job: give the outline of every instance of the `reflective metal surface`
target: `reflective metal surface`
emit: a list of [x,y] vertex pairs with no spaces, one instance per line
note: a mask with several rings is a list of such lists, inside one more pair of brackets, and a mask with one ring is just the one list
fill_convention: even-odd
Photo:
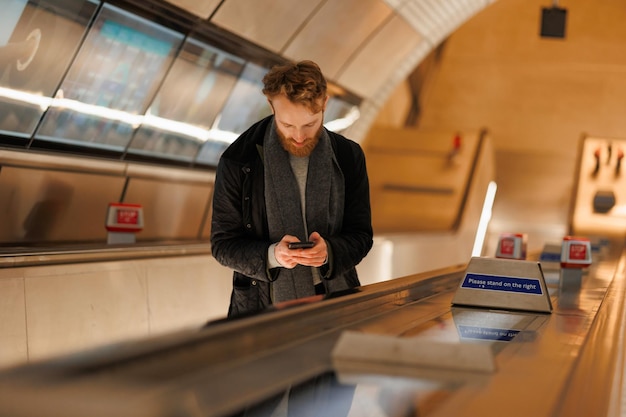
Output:
[[[619,416],[619,398],[614,395],[622,383],[623,365],[617,352],[623,350],[624,321],[623,317],[625,270],[621,248],[596,262],[583,277],[581,290],[573,293],[559,291],[558,276],[546,277],[555,311],[551,314],[451,307],[451,300],[464,271],[464,267],[408,277],[364,287],[356,292],[323,300],[317,296],[296,306],[281,307],[253,317],[212,322],[199,331],[185,332],[139,343],[131,343],[0,373],[0,413],[15,416],[49,416],[51,407],[60,415],[177,416],[234,416],[247,409],[248,415],[294,415],[297,407],[306,415],[394,417],[399,416]],[[344,330],[453,344],[480,344],[491,348],[498,368],[492,373],[444,369],[436,362],[425,366],[400,366],[374,361],[333,363],[330,353]],[[36,390],[39,402],[28,401]]]
[[122,193],[125,180],[123,176],[101,175],[80,172],[4,166],[0,172],[0,211],[8,221],[0,227],[0,244],[35,244],[45,242],[69,242],[106,240],[106,231],[104,227],[104,220],[109,202],[116,202]]
[[[403,304],[451,289],[461,276],[458,269],[439,270],[441,275],[435,278],[425,274],[383,283],[372,290],[365,290],[339,297],[335,296],[321,302],[317,299],[307,304],[290,308],[277,307],[275,311],[236,321],[218,321],[210,323],[201,331],[183,332],[142,342],[117,345],[54,361],[8,370],[0,376],[0,414],[35,416],[42,412],[49,416],[52,408],[65,416],[108,413],[119,415],[228,415],[238,409],[280,394],[291,385],[297,385],[332,369],[329,354],[337,336],[336,330],[376,313],[399,308]],[[36,404],[25,400],[32,381],[36,384],[41,401]],[[97,399],[105,391],[107,399]]]
[[142,204],[144,208],[145,224],[144,228],[137,236],[137,240],[198,239],[205,214],[206,207],[211,204],[212,190],[212,185],[206,184],[189,184],[167,181],[148,180],[131,178],[128,183],[124,201],[129,203]]
[[0,211],[6,220],[0,227],[0,244],[7,248],[23,246],[49,247],[53,245],[100,244],[106,248],[107,232],[104,226],[109,203],[124,202],[142,204],[145,216],[144,230],[137,234],[137,241],[150,241],[197,240],[208,235],[207,222],[214,178],[214,171],[185,169],[127,162],[109,161],[86,157],[80,158],[41,153],[1,150],[0,155]]
[[14,268],[35,265],[74,264],[88,262],[98,262],[112,260],[117,261],[131,259],[162,258],[171,256],[204,255],[211,255],[210,243],[202,242],[179,244],[173,243],[169,244],[163,243],[155,244],[129,245],[119,245],[111,247],[103,247],[99,245],[88,245],[62,246],[51,249],[24,247],[0,250],[0,268]]

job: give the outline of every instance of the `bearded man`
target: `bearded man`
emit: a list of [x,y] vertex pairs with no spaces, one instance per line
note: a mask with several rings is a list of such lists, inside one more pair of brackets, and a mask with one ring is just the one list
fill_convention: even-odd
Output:
[[[368,176],[363,151],[357,143],[323,127],[324,112],[328,101],[327,83],[318,65],[310,60],[273,67],[263,79],[263,91],[273,111],[272,115],[254,124],[224,151],[217,166],[212,210],[211,237],[212,254],[218,262],[234,270],[228,317],[258,312],[275,303],[351,289],[360,285],[355,266],[366,256],[373,244]],[[290,244],[307,241],[311,247],[290,248]]]

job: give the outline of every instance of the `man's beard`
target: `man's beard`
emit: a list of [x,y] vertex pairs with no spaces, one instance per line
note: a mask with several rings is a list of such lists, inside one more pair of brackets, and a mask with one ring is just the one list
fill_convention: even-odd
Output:
[[294,156],[299,157],[305,157],[310,155],[318,143],[321,136],[323,126],[321,124],[320,127],[313,137],[306,138],[303,146],[298,147],[293,144],[293,139],[284,136],[282,132],[276,127],[276,132],[279,138],[281,144],[284,149],[289,153]]

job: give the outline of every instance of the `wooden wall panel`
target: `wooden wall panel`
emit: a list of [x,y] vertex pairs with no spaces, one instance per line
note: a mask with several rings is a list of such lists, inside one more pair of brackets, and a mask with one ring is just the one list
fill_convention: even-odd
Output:
[[426,130],[471,131],[485,126],[493,136],[496,158],[496,179],[499,185],[490,230],[495,240],[500,232],[529,232],[529,250],[540,249],[545,242],[557,241],[568,232],[567,217],[572,201],[576,159],[581,136],[585,134],[606,138],[623,138],[626,133],[626,76],[626,27],[623,22],[624,2],[609,0],[596,1],[570,0],[559,5],[568,9],[565,39],[541,38],[539,34],[541,9],[552,5],[542,0],[502,0],[493,3],[463,25],[447,39],[437,66],[431,74],[420,97],[421,111],[419,127]]
[[455,228],[480,135],[476,132],[460,133],[462,147],[453,155],[453,143],[456,132],[440,132],[378,127],[371,130],[364,145],[367,158],[371,194],[373,225],[376,232],[448,231]]

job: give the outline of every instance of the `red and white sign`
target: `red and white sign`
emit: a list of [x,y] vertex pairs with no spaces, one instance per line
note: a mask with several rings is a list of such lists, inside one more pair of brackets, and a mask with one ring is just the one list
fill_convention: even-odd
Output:
[[106,223],[106,229],[110,232],[138,232],[142,230],[144,225],[143,214],[143,210],[142,206],[138,204],[116,203],[110,203],[108,209]]
[[497,258],[517,259],[521,260],[526,259],[527,239],[527,235],[522,233],[513,234],[511,233],[505,233],[500,235],[496,255]]
[[566,236],[563,240],[561,251],[561,267],[566,268],[582,268],[587,267],[592,264],[591,253],[591,245],[589,239],[582,237]]
[[505,237],[500,240],[500,254],[504,256],[508,256],[510,257],[514,255],[515,249],[515,239],[509,237]]

